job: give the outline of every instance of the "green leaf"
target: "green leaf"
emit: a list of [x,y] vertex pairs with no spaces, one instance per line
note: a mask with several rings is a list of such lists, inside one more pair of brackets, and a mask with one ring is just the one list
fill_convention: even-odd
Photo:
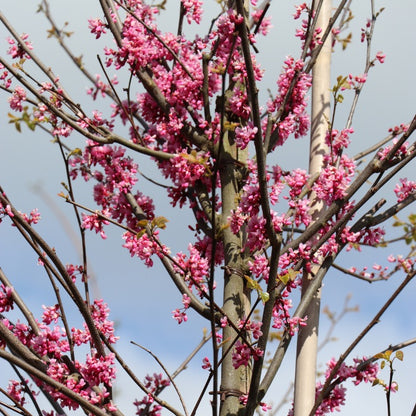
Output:
[[82,150],[80,148],[76,148],[72,150],[68,155],[68,157],[74,156],[74,155],[78,156],[82,156]]
[[162,229],[164,229],[166,228],[166,224],[169,220],[162,216],[161,216],[154,218],[152,221],[152,226]]
[[260,290],[261,292],[261,287],[257,281],[253,279],[246,275],[244,275],[245,280],[246,278],[247,283],[247,287],[250,289],[259,291]]
[[403,226],[405,223],[401,220],[400,219],[397,215],[394,215],[393,217],[395,221],[394,221],[393,225],[394,227]]
[[247,282],[247,286],[249,289],[256,290],[259,296],[263,303],[266,303],[269,299],[269,293],[263,291],[259,283],[254,279],[246,275],[244,275],[244,279],[245,278]]
[[269,299],[269,293],[267,292],[259,292],[259,295],[263,303],[263,304],[267,302]]
[[353,33],[349,33],[346,38],[342,39],[342,48],[344,51],[347,47],[350,42],[351,44],[352,34]]
[[137,226],[141,228],[146,228],[148,225],[149,221],[145,219],[143,220],[141,220],[137,222]]
[[298,271],[294,271],[293,269],[289,269],[286,273],[282,275],[278,275],[278,279],[284,284],[286,285],[289,281],[293,281],[300,272]]
[[137,233],[136,234],[136,238],[139,239],[147,232],[145,231],[147,230],[143,229]]
[[401,361],[403,361],[404,354],[403,353],[401,350],[398,350],[395,355],[395,357]]

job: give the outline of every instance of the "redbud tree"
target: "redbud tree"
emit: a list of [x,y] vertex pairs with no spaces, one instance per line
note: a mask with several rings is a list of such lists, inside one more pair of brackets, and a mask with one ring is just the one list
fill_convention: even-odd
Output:
[[[299,4],[293,8],[299,50],[279,63],[275,83],[267,86],[269,93],[258,90],[265,72],[258,60],[259,37],[268,35],[271,3],[237,0],[208,6],[197,0],[152,4],[137,0],[98,0],[96,16],[84,21],[99,44],[97,59],[102,72],[96,77],[69,45],[70,29],[56,23],[47,0],[42,1],[38,10],[50,24],[48,36],[56,39],[87,87],[86,100],[80,103],[71,96],[71,84],[53,70],[53,55],[48,62],[39,58],[29,33],[18,33],[2,11],[0,18],[8,42],[0,56],[1,95],[10,107],[9,122],[25,134],[34,130],[51,137],[65,170],[59,199],[72,207],[81,242],[82,262],[75,263],[38,232],[39,211],[21,212],[2,186],[0,194],[0,222],[22,238],[33,251],[51,290],[43,310],[31,310],[4,262],[0,271],[0,357],[15,370],[15,377],[0,389],[2,414],[67,414],[80,409],[89,414],[200,415],[201,403],[208,402],[214,416],[251,416],[258,410],[275,414],[266,397],[293,339],[297,346],[292,415],[328,415],[345,403],[345,382],[382,384],[390,413],[390,394],[398,387],[391,377],[386,382],[379,378],[378,359],[393,370],[393,361],[404,357],[398,346],[384,345],[386,351],[372,351],[368,357],[350,358],[350,354],[414,276],[415,216],[398,220],[398,215],[416,199],[416,182],[399,175],[416,157],[416,145],[411,139],[416,120],[392,120],[393,127],[382,137],[367,137],[355,156],[348,149],[354,138],[354,114],[368,78],[385,59],[384,53],[370,48],[380,12],[371,0],[360,35],[365,49],[362,73],[330,76],[331,55],[351,43],[348,26],[353,17],[349,1],[320,0]],[[156,361],[154,374],[144,374],[128,362],[117,346],[120,341],[110,314],[111,302],[92,297],[86,235],[90,230],[105,239],[117,229],[122,248],[151,271],[156,262],[164,268],[165,278],[176,286],[177,307],[171,315],[182,326],[199,315],[207,330],[197,351],[204,345],[202,368],[203,387],[198,397],[188,397],[174,380],[188,361],[174,374],[165,367],[161,358],[149,351]],[[322,377],[317,379],[316,361],[321,285],[332,268],[350,277],[371,282],[395,277],[399,282],[393,294],[386,294],[383,306],[339,358],[330,360]],[[363,270],[336,262],[339,255],[390,245],[396,241],[411,247],[407,254],[394,254]],[[170,221],[175,219],[175,210],[188,212],[181,252],[174,252],[166,242]],[[128,403],[118,403],[114,384],[119,373],[125,373],[138,390]],[[287,171],[279,161],[286,159],[294,145],[309,149],[309,162]],[[179,16],[175,30],[167,31],[159,22],[167,7]],[[171,201],[170,219],[159,213],[157,203],[161,192]],[[139,169],[144,160],[160,171],[159,177],[147,178]],[[176,391],[179,405],[166,401],[161,393],[168,388]],[[93,200],[76,196],[85,181]],[[339,109],[348,95],[351,107],[339,117]],[[404,230],[399,237],[390,238],[391,224]],[[215,9],[214,18],[204,18],[203,8]],[[142,181],[151,181],[153,193],[143,191]],[[154,312],[143,310],[145,320]]]

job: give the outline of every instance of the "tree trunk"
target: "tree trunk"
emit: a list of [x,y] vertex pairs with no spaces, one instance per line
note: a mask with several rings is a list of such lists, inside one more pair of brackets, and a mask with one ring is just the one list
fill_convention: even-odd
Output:
[[[231,320],[237,325],[239,319],[243,319],[248,316],[250,305],[249,293],[246,287],[245,282],[241,274],[233,272],[241,269],[243,258],[242,250],[244,234],[242,230],[238,235],[233,234],[228,226],[223,232],[225,274],[224,275],[224,301],[223,308],[229,320]],[[223,329],[223,362],[221,368],[221,376],[220,397],[221,403],[220,416],[238,416],[244,410],[239,399],[241,395],[247,393],[250,382],[250,367],[240,366],[237,370],[233,367],[231,351],[225,355],[231,343],[235,338],[237,334],[233,328],[228,325]],[[223,224],[227,223],[231,211],[237,207],[241,183],[237,161],[245,164],[247,157],[247,151],[238,150],[233,139],[233,133],[224,134],[223,149],[221,153],[220,170]]]
[[[306,312],[307,318],[307,326],[300,329],[298,334],[294,400],[294,416],[308,416],[315,402],[316,372],[316,364],[320,307],[320,289],[315,295]],[[328,148],[325,143],[325,138],[330,117],[330,74],[331,52],[331,36],[327,40],[318,57],[313,69],[312,92],[311,130],[309,172],[312,176],[319,172],[322,168],[324,154],[328,153]],[[322,7],[317,20],[317,27],[325,29],[331,16],[331,0],[323,0]],[[312,221],[316,221],[323,209],[323,204],[317,200],[313,192],[310,196],[312,209]],[[302,287],[302,295],[308,286],[315,272],[319,268],[319,264],[312,268],[312,274],[304,273]]]

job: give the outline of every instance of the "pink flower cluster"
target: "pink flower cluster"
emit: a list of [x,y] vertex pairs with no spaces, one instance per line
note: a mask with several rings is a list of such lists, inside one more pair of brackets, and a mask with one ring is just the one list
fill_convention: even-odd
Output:
[[346,190],[355,172],[355,162],[344,154],[338,159],[339,163],[337,167],[333,162],[331,155],[324,156],[326,165],[323,169],[319,177],[312,187],[318,197],[324,201],[329,206],[335,201],[343,198],[346,194]]
[[103,216],[97,213],[95,214],[89,215],[82,213],[82,225],[83,229],[86,229],[93,230],[97,233],[101,233],[100,234],[103,239],[106,239],[107,237],[104,231],[104,225],[108,225],[109,223],[108,221],[103,218]]
[[202,1],[198,0],[181,0],[182,6],[184,7],[185,11],[185,15],[189,24],[193,21],[194,21],[199,24],[200,23],[203,11],[202,8]]
[[182,298],[183,307],[180,311],[180,309],[175,309],[172,313],[173,318],[180,324],[187,321],[188,319],[186,312],[190,305],[191,300],[189,296],[183,293]]
[[[137,183],[137,165],[133,162],[131,158],[125,156],[125,149],[118,147],[114,147],[107,145],[100,145],[91,141],[87,141],[87,146],[81,156],[76,154],[72,155],[70,159],[70,163],[72,167],[71,176],[75,179],[80,173],[83,177],[87,181],[94,177],[97,183],[94,187],[94,198],[96,203],[103,208],[100,214],[113,219],[121,223],[125,222],[128,227],[133,229],[137,229],[137,220],[132,211],[131,207],[125,198],[125,194],[132,191],[133,186]],[[95,214],[83,215],[83,227],[100,233],[103,238],[106,238],[102,227],[108,223],[101,215]],[[135,197],[137,203],[145,213],[146,217],[151,221],[154,217],[154,208],[152,200],[139,192],[136,192]],[[97,165],[100,169],[94,170]]]
[[[6,52],[14,59],[30,59],[30,56],[27,55],[21,45],[11,38],[7,38],[7,40],[10,46],[9,50]],[[34,48],[29,40],[28,41],[29,35],[24,33],[20,36],[20,40],[25,44],[28,49],[32,50]]]
[[[29,326],[19,321],[13,324],[6,319],[1,320],[20,342],[29,347],[40,357],[47,357],[47,374],[55,380],[66,386],[92,403],[110,410],[116,408],[106,399],[109,395],[108,389],[115,378],[115,363],[114,354],[100,355],[93,349],[86,355],[85,362],[76,360],[68,367],[68,361],[63,359],[64,355],[70,351],[70,343],[76,346],[87,345],[91,344],[91,337],[85,322],[83,330],[72,327],[71,334],[67,334],[57,323],[61,318],[60,308],[57,304],[53,306],[43,306],[42,322],[38,323],[39,333],[35,333]],[[91,312],[94,323],[100,332],[113,344],[117,339],[114,334],[113,323],[108,320],[109,307],[101,300],[95,300],[91,307]],[[37,384],[42,386],[48,393],[64,407],[75,409],[79,407],[78,403],[70,399],[56,389],[49,386],[37,379]],[[23,390],[19,388],[19,383],[12,381],[9,387],[9,391],[20,403],[24,403]],[[4,342],[0,342],[0,347],[5,348]]]
[[[142,236],[135,235],[129,232],[123,233],[123,238],[126,242],[122,245],[129,250],[131,257],[136,256],[145,262],[146,266],[151,267],[153,266],[153,261],[151,257],[159,252],[159,247],[154,239],[150,238],[147,234],[140,235]],[[157,237],[158,231],[157,230],[153,233],[154,237]]]
[[18,86],[17,86],[14,91],[12,95],[9,97],[8,101],[11,109],[21,112],[23,111],[23,103],[26,99],[26,92],[22,87]]
[[[368,364],[363,370],[359,371],[357,370],[357,366],[365,360],[365,356],[362,360],[354,359],[354,365],[348,367],[344,362],[341,366],[337,374],[337,381],[342,382],[349,379],[356,385],[357,385],[364,381],[365,383],[369,382],[372,383],[377,377],[378,371],[378,365],[375,363]],[[341,384],[337,384],[330,394],[329,397],[325,398],[315,413],[320,416],[331,413],[335,411],[341,411],[340,407],[345,404],[346,388]],[[326,377],[327,378],[337,362],[334,358],[327,363]],[[319,381],[316,388],[316,395],[318,396],[323,386]]]
[[[26,399],[25,394],[27,393],[27,389],[30,384],[28,379],[22,381],[10,380],[7,388],[7,392],[19,405],[23,407],[26,403]],[[31,389],[31,393],[35,398],[37,394],[37,392],[33,390],[32,390]]]
[[259,322],[248,320],[239,320],[238,324],[238,328],[245,331],[245,332],[250,334],[253,338],[253,339],[258,340],[262,334],[261,328],[262,326],[262,322],[258,321]]
[[387,257],[387,261],[395,267],[383,266],[376,263],[370,268],[367,266],[365,266],[359,270],[355,267],[350,267],[349,270],[351,272],[359,275],[368,279],[380,280],[389,278],[395,270],[403,270],[407,273],[414,265],[415,261],[411,258],[407,257],[403,257],[402,255],[395,256],[391,254]]
[[100,39],[101,35],[106,33],[106,25],[101,19],[95,18],[97,19],[90,19],[88,20],[89,26],[90,32],[96,35],[96,39]]
[[[307,183],[309,176],[304,170],[298,169],[291,172],[283,172],[279,167],[275,166],[272,172],[268,173],[266,177],[269,187],[269,196],[271,204],[275,205],[278,201],[287,184],[289,196],[283,195],[284,199],[288,200],[290,212],[278,215],[275,211],[271,211],[272,221],[274,228],[276,232],[283,232],[284,228],[294,224],[298,226],[302,225],[309,226],[311,219],[309,211],[310,202],[308,198],[299,199],[299,197]],[[260,216],[260,197],[256,169],[249,162],[248,165],[250,172],[241,191],[240,201],[238,207],[233,211],[228,219],[233,233],[238,233],[244,225],[246,225],[247,239],[246,244],[246,248],[253,252],[262,248],[267,240],[265,232],[265,219]]]
[[292,133],[296,139],[307,134],[309,127],[309,117],[307,111],[307,104],[306,95],[311,85],[311,76],[302,72],[304,64],[301,60],[295,61],[293,57],[288,57],[284,63],[284,69],[277,82],[278,86],[278,93],[276,98],[268,104],[268,109],[270,113],[279,110],[285,101],[293,79],[297,78],[291,95],[287,101],[283,110],[284,117],[278,124],[279,139],[276,144],[281,146]]
[[202,368],[204,369],[211,370],[212,368],[212,366],[208,357],[204,357],[203,359],[203,363]]
[[416,191],[416,182],[408,180],[407,178],[402,178],[395,188],[394,191],[397,197],[397,202],[401,202],[403,201]]
[[162,407],[154,401],[154,394],[158,394],[160,390],[170,385],[169,379],[163,378],[163,375],[154,373],[153,376],[149,375],[146,376],[144,383],[145,388],[149,391],[148,395],[143,397],[140,401],[136,400],[134,404],[136,407],[136,415],[141,416],[160,416],[161,414]]
[[194,245],[190,244],[189,243],[188,248],[190,254],[188,258],[184,253],[179,253],[174,257],[176,271],[181,274],[191,290],[195,287],[200,296],[207,292],[207,280],[209,276],[209,261],[201,255]]
[[[334,379],[337,383],[330,393],[329,396],[324,399],[316,411],[315,415],[322,416],[337,411],[341,411],[341,406],[345,405],[346,393],[346,389],[342,383],[343,382],[349,379],[356,385],[357,385],[364,381],[365,383],[369,382],[372,383],[377,377],[379,369],[377,363],[369,363],[363,370],[357,370],[357,367],[367,358],[363,357],[363,359],[354,359],[354,363],[351,367],[343,363],[337,373],[335,379]],[[327,364],[326,377],[328,377],[336,364],[336,359],[331,359]],[[319,381],[316,386],[316,396],[317,398],[323,387],[323,384]],[[294,416],[293,408],[289,411],[288,416]]]
[[259,9],[252,11],[251,15],[255,24],[258,25],[261,18],[262,18],[260,25],[258,28],[258,32],[265,36],[268,34],[272,26],[270,17],[265,17],[263,16],[264,12],[263,10]]
[[0,313],[7,312],[14,308],[13,293],[13,288],[6,286],[2,283],[0,286]]
[[239,368],[241,366],[248,366],[251,360],[257,360],[264,355],[264,351],[259,348],[255,346],[250,346],[246,343],[238,340],[235,344],[232,355],[232,359],[233,365],[235,369]]
[[249,142],[254,140],[255,137],[258,130],[257,127],[254,126],[252,122],[248,122],[248,125],[241,127],[237,127],[235,130],[235,141],[238,147],[242,149],[244,149],[248,146]]
[[276,302],[273,309],[273,321],[272,328],[278,329],[285,328],[288,332],[290,336],[294,336],[294,335],[298,330],[300,326],[307,326],[307,317],[303,318],[297,317],[291,317],[290,312],[291,307],[292,308],[292,300],[287,298],[288,294],[288,290],[285,290],[281,297]]
[[343,150],[347,148],[350,143],[350,139],[349,136],[355,131],[351,128],[347,129],[344,129],[340,131],[336,130],[337,129],[328,130],[325,140],[327,145],[329,146],[333,155],[340,155]]
[[76,281],[76,276],[78,275],[82,276],[82,280],[83,282],[86,276],[85,275],[83,266],[69,264],[67,265],[66,266],[66,270],[68,274],[71,278],[74,284]]
[[9,72],[5,69],[4,65],[0,63],[0,70],[4,70],[1,72],[0,73],[0,81],[4,82],[3,83],[4,88],[10,88],[10,87],[12,83],[12,79],[10,76]]
[[178,202],[181,208],[186,201],[189,188],[193,187],[197,181],[201,181],[206,185],[208,190],[211,188],[209,174],[210,171],[209,154],[201,152],[189,154],[185,149],[182,152],[165,163],[161,163],[160,165],[165,176],[166,177],[171,179],[174,186],[170,189],[169,193],[174,207]]
[[[410,146],[408,142],[404,142],[399,148],[394,156],[394,157],[401,158],[406,156],[410,154]],[[380,158],[380,160],[384,160],[390,152],[395,144],[397,143],[397,137],[392,140],[393,145],[387,145],[384,149],[380,150],[378,154]],[[401,134],[399,133],[407,130],[407,125],[406,127],[405,125],[403,130],[402,128],[396,126],[392,129],[389,129],[389,132],[393,133],[393,135]]]

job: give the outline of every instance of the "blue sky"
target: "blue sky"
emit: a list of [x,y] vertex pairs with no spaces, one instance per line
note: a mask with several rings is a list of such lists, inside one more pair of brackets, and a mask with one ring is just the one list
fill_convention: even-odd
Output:
[[[120,347],[137,364],[139,374],[144,376],[146,371],[160,371],[150,358],[128,342],[133,340],[153,350],[173,369],[201,339],[203,322],[194,314],[190,314],[189,322],[179,327],[171,317],[170,312],[180,305],[180,297],[160,266],[148,270],[121,248],[120,230],[110,229],[106,242],[92,234],[88,234],[88,251],[95,278],[94,285],[98,297],[102,297],[109,303],[121,337]],[[352,153],[367,147],[385,136],[388,128],[411,119],[414,112],[414,78],[416,29],[413,20],[416,10],[416,4],[410,0],[376,2],[376,9],[387,6],[376,25],[372,55],[381,50],[387,55],[385,64],[376,66],[371,72],[359,103],[353,125],[356,132],[352,138]],[[0,95],[0,121],[2,128],[0,139],[0,183],[19,210],[26,211],[38,207],[44,220],[36,227],[62,256],[65,263],[77,262],[77,253],[58,215],[68,217],[73,227],[70,207],[56,196],[62,189],[60,182],[66,179],[57,148],[50,142],[50,138],[39,133],[33,134],[26,129],[20,135],[7,121],[8,110],[5,95]],[[320,361],[325,362],[333,355],[337,356],[369,321],[400,281],[399,275],[392,281],[370,285],[331,271],[327,278],[323,290],[323,304],[337,311],[348,293],[352,293],[351,305],[360,305],[360,311],[347,316],[334,335],[340,338],[321,352]],[[50,39],[46,39],[46,25],[41,15],[35,13],[37,2],[22,0],[9,4],[4,13],[20,32],[29,32],[39,55],[54,69],[73,96],[92,110],[95,106],[85,98],[86,82]],[[9,227],[2,223],[0,235],[0,265],[36,313],[41,314],[41,305],[54,302],[52,297],[45,297],[47,287],[42,270],[36,264],[36,258]],[[299,54],[299,42],[293,36],[295,25],[291,18],[294,1],[273,3],[270,11],[274,26],[269,38],[259,41],[259,60],[267,71],[263,87],[275,91],[275,80],[280,72],[284,56]],[[414,337],[416,322],[413,313],[415,285],[413,282],[353,355],[372,354],[392,344]],[[70,21],[69,29],[76,31],[69,42],[77,53],[82,53],[93,74],[100,71],[95,56],[106,42],[96,42],[88,33],[86,19],[102,15],[95,11],[95,2],[55,0],[50,5],[59,22]],[[344,53],[339,51],[334,55],[333,76],[363,73],[365,50],[359,40],[360,30],[369,14],[369,2],[353,2],[354,20],[351,26],[353,42]],[[171,219],[163,238],[174,252],[187,250],[187,244],[192,235],[186,228],[188,214],[171,208],[162,194],[141,177],[138,188],[154,197],[159,214]],[[415,347],[410,347],[405,352],[405,362],[397,366],[396,378],[400,387],[399,393],[393,397],[393,414],[410,414],[414,398],[412,376],[415,370]],[[366,386],[348,389],[353,398],[341,411],[340,415],[357,415],[365,411],[366,415],[384,414],[384,399],[381,389]],[[306,164],[308,143],[306,138],[290,144],[283,155],[278,154],[275,158],[287,168]],[[357,253],[343,257],[345,266],[384,263],[385,253],[378,250],[369,250],[361,254]],[[200,365],[199,359],[181,379],[188,393],[194,388]],[[140,168],[147,176],[157,174],[146,158],[136,156]],[[289,352],[280,380],[291,379],[293,352]],[[287,386],[279,381],[270,391],[270,399],[276,403]],[[80,201],[89,203],[88,187],[83,184],[77,194]],[[45,201],[36,185],[54,198],[55,207]],[[5,29],[0,27],[1,52],[7,49]],[[177,11],[162,18],[162,27],[170,26]],[[122,411],[132,412],[124,391]],[[339,126],[344,126],[345,110],[340,109]],[[82,146],[82,139],[73,136],[74,146]],[[404,175],[414,180],[414,170],[408,170]],[[135,392],[130,398],[141,397],[141,392]],[[1,371],[6,364],[0,363]],[[347,108],[349,100],[342,107]],[[326,325],[324,319],[322,333]]]

